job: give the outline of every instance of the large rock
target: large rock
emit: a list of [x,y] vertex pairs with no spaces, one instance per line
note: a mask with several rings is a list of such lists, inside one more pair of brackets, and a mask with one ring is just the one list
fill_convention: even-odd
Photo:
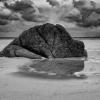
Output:
[[[47,24],[36,26],[29,29],[23,32],[20,36],[15,39],[2,51],[3,55],[10,57],[12,57],[13,52],[14,54],[17,48],[17,50],[23,48],[25,49],[22,53],[25,51],[27,53],[25,50],[29,50],[29,51],[39,55],[47,58],[51,57],[55,58],[59,58],[76,57],[82,57],[87,56],[84,45],[84,43],[80,41],[72,39],[72,38],[69,33],[68,33],[64,27],[58,24],[55,25],[47,23]],[[14,55],[13,56],[17,56],[16,54]],[[18,56],[20,56],[19,54]]]

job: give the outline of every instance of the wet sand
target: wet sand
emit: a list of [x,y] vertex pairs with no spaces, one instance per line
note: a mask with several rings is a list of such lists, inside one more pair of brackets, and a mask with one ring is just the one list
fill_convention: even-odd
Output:
[[[20,72],[20,68],[23,66],[28,66],[33,63],[36,63],[36,60],[32,60],[25,58],[6,58],[4,57],[0,58],[0,100],[100,100],[100,40],[98,39],[81,39],[85,42],[86,48],[88,51],[88,56],[89,56],[88,60],[84,62],[84,70],[75,74],[80,75],[84,75],[80,77],[72,77],[61,79],[57,79],[43,78],[34,76],[34,74],[29,74]],[[0,40],[0,50],[11,41],[12,40]]]

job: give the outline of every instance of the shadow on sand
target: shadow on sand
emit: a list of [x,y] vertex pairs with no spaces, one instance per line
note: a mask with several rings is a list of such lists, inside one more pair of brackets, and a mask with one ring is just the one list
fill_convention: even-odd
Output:
[[86,75],[82,75],[79,77],[78,77],[75,75],[52,75],[42,74],[34,73],[33,71],[33,73],[19,72],[14,72],[9,74],[12,75],[16,77],[25,78],[32,78],[37,79],[41,79],[45,80],[43,79],[50,80],[80,80],[87,79],[87,76]]

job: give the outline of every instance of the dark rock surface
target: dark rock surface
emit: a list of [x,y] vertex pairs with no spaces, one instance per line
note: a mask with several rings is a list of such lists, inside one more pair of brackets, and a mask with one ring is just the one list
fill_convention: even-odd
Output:
[[[20,36],[15,39],[6,47],[4,49],[2,52],[4,56],[13,57],[17,56],[21,56],[31,58],[32,54],[30,53],[33,53],[43,57],[49,58],[51,57],[55,58],[59,58],[76,57],[82,57],[87,56],[84,45],[84,43],[80,41],[72,39],[72,38],[69,34],[65,29],[64,27],[58,24],[55,25],[47,23],[48,24],[40,25],[36,26],[29,29],[23,32]],[[34,57],[36,55],[33,55],[33,59]]]

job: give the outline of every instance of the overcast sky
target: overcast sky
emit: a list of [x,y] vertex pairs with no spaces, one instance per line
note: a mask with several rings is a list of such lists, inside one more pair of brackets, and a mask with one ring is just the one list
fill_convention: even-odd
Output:
[[36,5],[50,5],[45,1],[47,0],[32,0],[34,1]]
[[[46,6],[50,5],[45,1],[47,0],[33,0],[36,4],[37,5],[46,5],[44,6],[48,5]],[[90,0],[93,1],[97,2],[97,4],[100,3],[100,0]],[[71,3],[72,0],[68,0],[68,3]],[[57,1],[62,1],[60,0],[59,0]]]

